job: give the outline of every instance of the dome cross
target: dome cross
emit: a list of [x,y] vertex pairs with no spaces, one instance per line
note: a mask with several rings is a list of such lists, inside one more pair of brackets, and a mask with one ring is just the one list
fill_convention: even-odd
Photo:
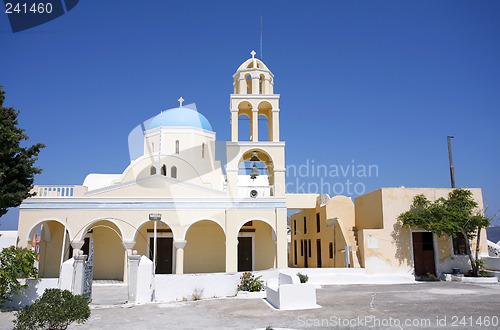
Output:
[[256,54],[256,53],[253,49],[250,54],[252,55],[252,58],[254,58]]
[[181,96],[178,100],[180,104],[180,107],[182,107],[182,102],[183,104],[184,100]]

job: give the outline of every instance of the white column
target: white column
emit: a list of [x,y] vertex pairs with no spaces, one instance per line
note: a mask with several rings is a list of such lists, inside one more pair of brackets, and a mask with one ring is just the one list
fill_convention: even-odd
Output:
[[129,302],[136,302],[137,294],[138,275],[139,263],[141,256],[137,255],[137,251],[135,250],[128,255],[128,297]]
[[286,208],[277,208],[276,211],[276,229],[277,233],[276,242],[277,268],[287,268],[288,266],[287,250],[288,246],[287,237],[287,212]]
[[231,141],[233,142],[237,142],[238,140],[238,129],[239,124],[238,119],[238,110],[231,110]]
[[252,82],[252,94],[259,94],[259,81],[260,77],[258,76],[254,77],[253,76],[251,80]]
[[187,242],[188,241],[183,240],[181,241],[175,241],[173,242],[176,249],[175,274],[183,274],[184,254],[184,248]]
[[245,77],[240,77],[239,80],[239,94],[247,94],[247,85]]
[[258,109],[253,109],[252,112],[251,124],[252,136],[251,141],[254,142],[258,142]]
[[79,251],[79,254],[74,256],[75,261],[74,262],[74,282],[72,290],[72,294],[79,295],[83,294],[84,287],[85,273],[84,275],[85,269],[85,262],[88,256],[83,254],[83,251]]

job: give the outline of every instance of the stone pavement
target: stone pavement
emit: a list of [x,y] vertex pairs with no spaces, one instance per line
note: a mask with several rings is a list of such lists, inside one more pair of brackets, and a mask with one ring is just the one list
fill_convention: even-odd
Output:
[[[72,325],[67,329],[110,329],[119,327],[121,329],[251,329],[264,328],[270,325],[274,328],[303,329],[417,329],[428,328],[469,329],[473,328],[488,329],[500,329],[500,284],[471,284],[447,282],[421,282],[414,284],[388,285],[349,285],[327,286],[317,290],[317,302],[324,308],[296,311],[279,311],[272,309],[263,299],[249,299],[229,298],[177,303],[158,303],[136,306],[92,306],[92,315],[85,325]],[[11,329],[13,313],[0,313],[0,329]]]

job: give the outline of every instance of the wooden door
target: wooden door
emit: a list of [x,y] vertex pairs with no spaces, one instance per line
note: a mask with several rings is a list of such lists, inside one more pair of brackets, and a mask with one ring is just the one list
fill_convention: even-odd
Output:
[[321,268],[322,267],[322,263],[321,246],[321,241],[319,238],[317,241],[317,268]]
[[307,268],[308,268],[308,243],[307,245],[308,241],[306,240],[304,240],[304,267]]
[[412,232],[413,243],[413,247],[414,267],[416,276],[424,276],[428,273],[435,275],[435,264],[434,253],[433,234],[430,232]]
[[252,255],[252,237],[238,237],[238,271],[253,271],[252,266],[253,262]]
[[[156,265],[155,274],[172,274],[172,270],[173,262],[172,258],[173,254],[173,237],[157,237],[157,250]],[[150,253],[151,259],[153,259],[154,243],[154,239],[152,236],[150,239]]]

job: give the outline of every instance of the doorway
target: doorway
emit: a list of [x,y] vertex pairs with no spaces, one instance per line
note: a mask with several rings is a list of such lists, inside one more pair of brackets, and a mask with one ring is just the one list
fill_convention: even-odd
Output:
[[[157,250],[156,263],[155,274],[172,274],[173,264],[173,237],[157,237]],[[153,259],[154,249],[154,237],[150,237],[150,253],[151,259]]]
[[321,248],[321,241],[319,238],[317,241],[317,268],[321,268],[322,267],[322,263]]
[[412,232],[413,250],[415,276],[424,276],[428,274],[436,275],[435,265],[433,234],[430,232]]
[[238,236],[238,271],[252,271],[253,265],[253,241],[252,237],[248,236]]
[[308,243],[307,245],[308,241],[306,240],[304,240],[304,267],[307,268],[308,268]]

